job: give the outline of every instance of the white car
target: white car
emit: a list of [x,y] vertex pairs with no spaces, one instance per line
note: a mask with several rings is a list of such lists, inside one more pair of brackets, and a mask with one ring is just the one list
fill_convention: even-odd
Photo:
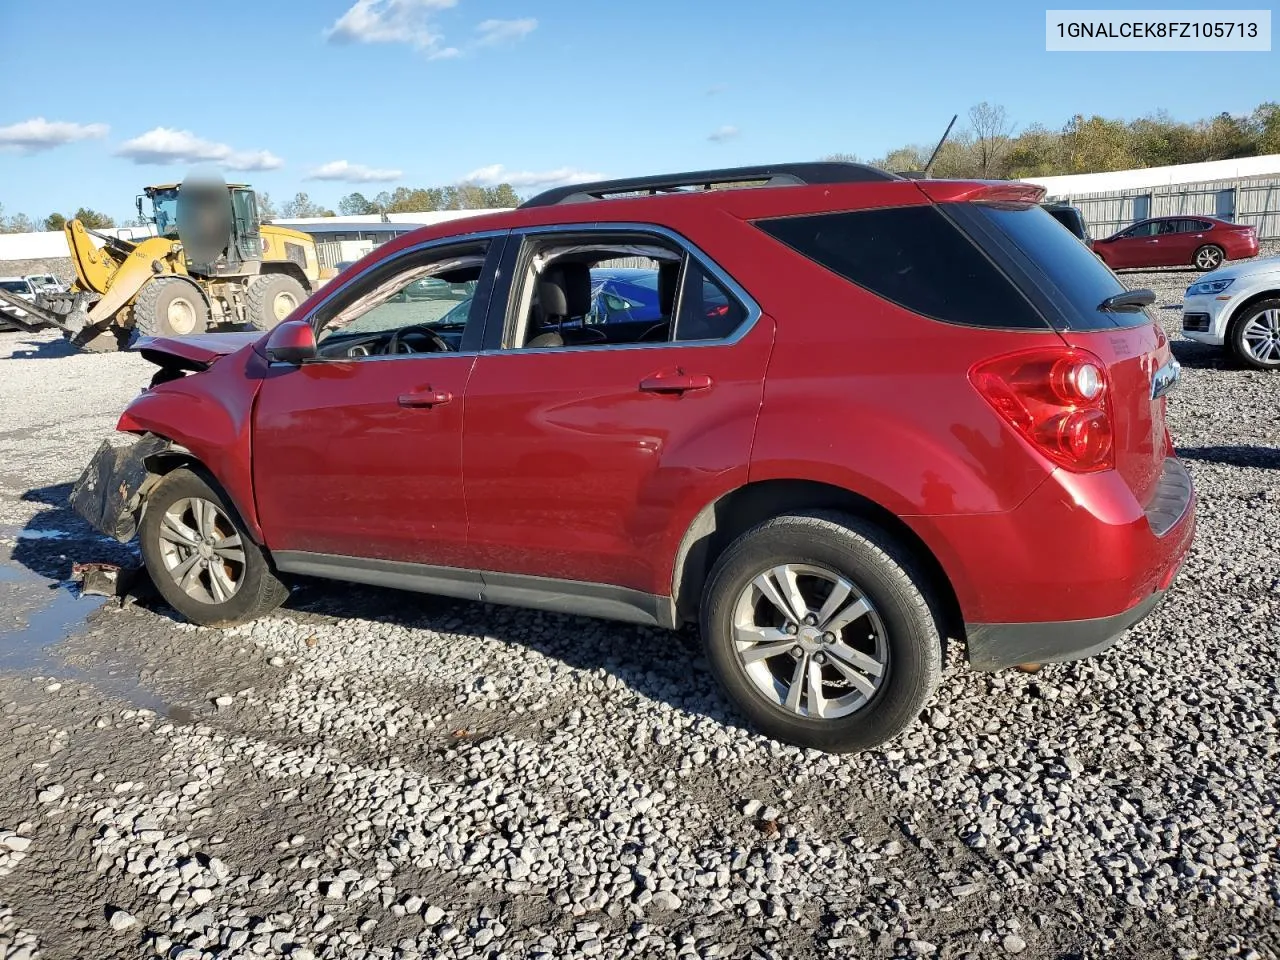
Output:
[[[10,276],[12,277],[0,277],[0,288],[8,293],[28,302],[34,302],[36,298],[36,291],[25,277]],[[0,330],[22,329],[22,325],[14,322],[16,318],[27,317],[27,312],[5,301],[0,300]]]
[[57,293],[66,292],[69,288],[67,284],[61,281],[55,276],[51,274],[41,274],[39,275],[28,275],[24,278],[30,283],[32,289],[38,293]]
[[1237,262],[1206,274],[1189,287],[1184,295],[1182,333],[1185,338],[1196,342],[1225,347],[1242,362],[1257,369],[1280,370],[1280,256]]

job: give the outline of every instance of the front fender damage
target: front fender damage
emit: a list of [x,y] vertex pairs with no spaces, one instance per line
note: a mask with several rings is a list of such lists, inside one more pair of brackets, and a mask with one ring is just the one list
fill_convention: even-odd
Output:
[[174,446],[171,442],[153,434],[136,435],[116,433],[106,438],[74,485],[69,498],[72,509],[100,533],[125,543],[135,536],[145,494],[161,478],[148,468],[148,460]]

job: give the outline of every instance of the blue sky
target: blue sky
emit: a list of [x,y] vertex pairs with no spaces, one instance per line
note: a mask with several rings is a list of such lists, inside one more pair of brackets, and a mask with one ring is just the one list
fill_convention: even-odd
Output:
[[626,4],[563,0],[231,0],[175,4],[170,0],[2,0],[0,36],[8,37],[0,111],[0,201],[7,212],[42,216],[86,205],[124,219],[140,187],[215,166],[270,193],[277,203],[302,190],[329,206],[347,192],[511,179],[524,192],[588,173],[617,176],[771,161],[815,159],[837,150],[871,158],[903,143],[935,141],[951,115],[983,100],[1004,105],[1015,123],[1059,126],[1076,112],[1129,118],[1163,108],[1179,119],[1247,110],[1280,94],[1278,53],[1045,53],[1043,4],[998,0],[982,4],[854,3],[843,0],[655,0]]

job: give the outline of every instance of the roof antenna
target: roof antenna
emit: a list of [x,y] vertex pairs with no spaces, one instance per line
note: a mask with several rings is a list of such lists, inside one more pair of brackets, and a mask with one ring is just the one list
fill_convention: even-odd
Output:
[[952,118],[945,131],[920,174],[921,177],[928,178],[932,166],[958,118],[958,114],[952,116]]

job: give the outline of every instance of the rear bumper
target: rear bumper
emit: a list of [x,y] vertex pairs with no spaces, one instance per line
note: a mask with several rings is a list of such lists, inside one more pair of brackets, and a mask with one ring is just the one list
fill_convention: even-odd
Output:
[[967,651],[970,668],[981,671],[993,671],[1022,664],[1037,664],[1075,660],[1100,654],[1116,643],[1127,631],[1157,608],[1167,592],[1162,589],[1128,610],[1112,616],[1084,620],[1036,623],[966,624]]
[[1116,470],[1087,476],[1058,471],[1018,508],[1008,513],[961,517],[937,517],[913,525],[938,557],[955,590],[965,622],[969,660],[976,669],[994,669],[1019,663],[1070,660],[1100,652],[1157,606],[1191,549],[1195,526],[1195,492],[1185,466],[1170,456],[1144,504],[1140,504]]

